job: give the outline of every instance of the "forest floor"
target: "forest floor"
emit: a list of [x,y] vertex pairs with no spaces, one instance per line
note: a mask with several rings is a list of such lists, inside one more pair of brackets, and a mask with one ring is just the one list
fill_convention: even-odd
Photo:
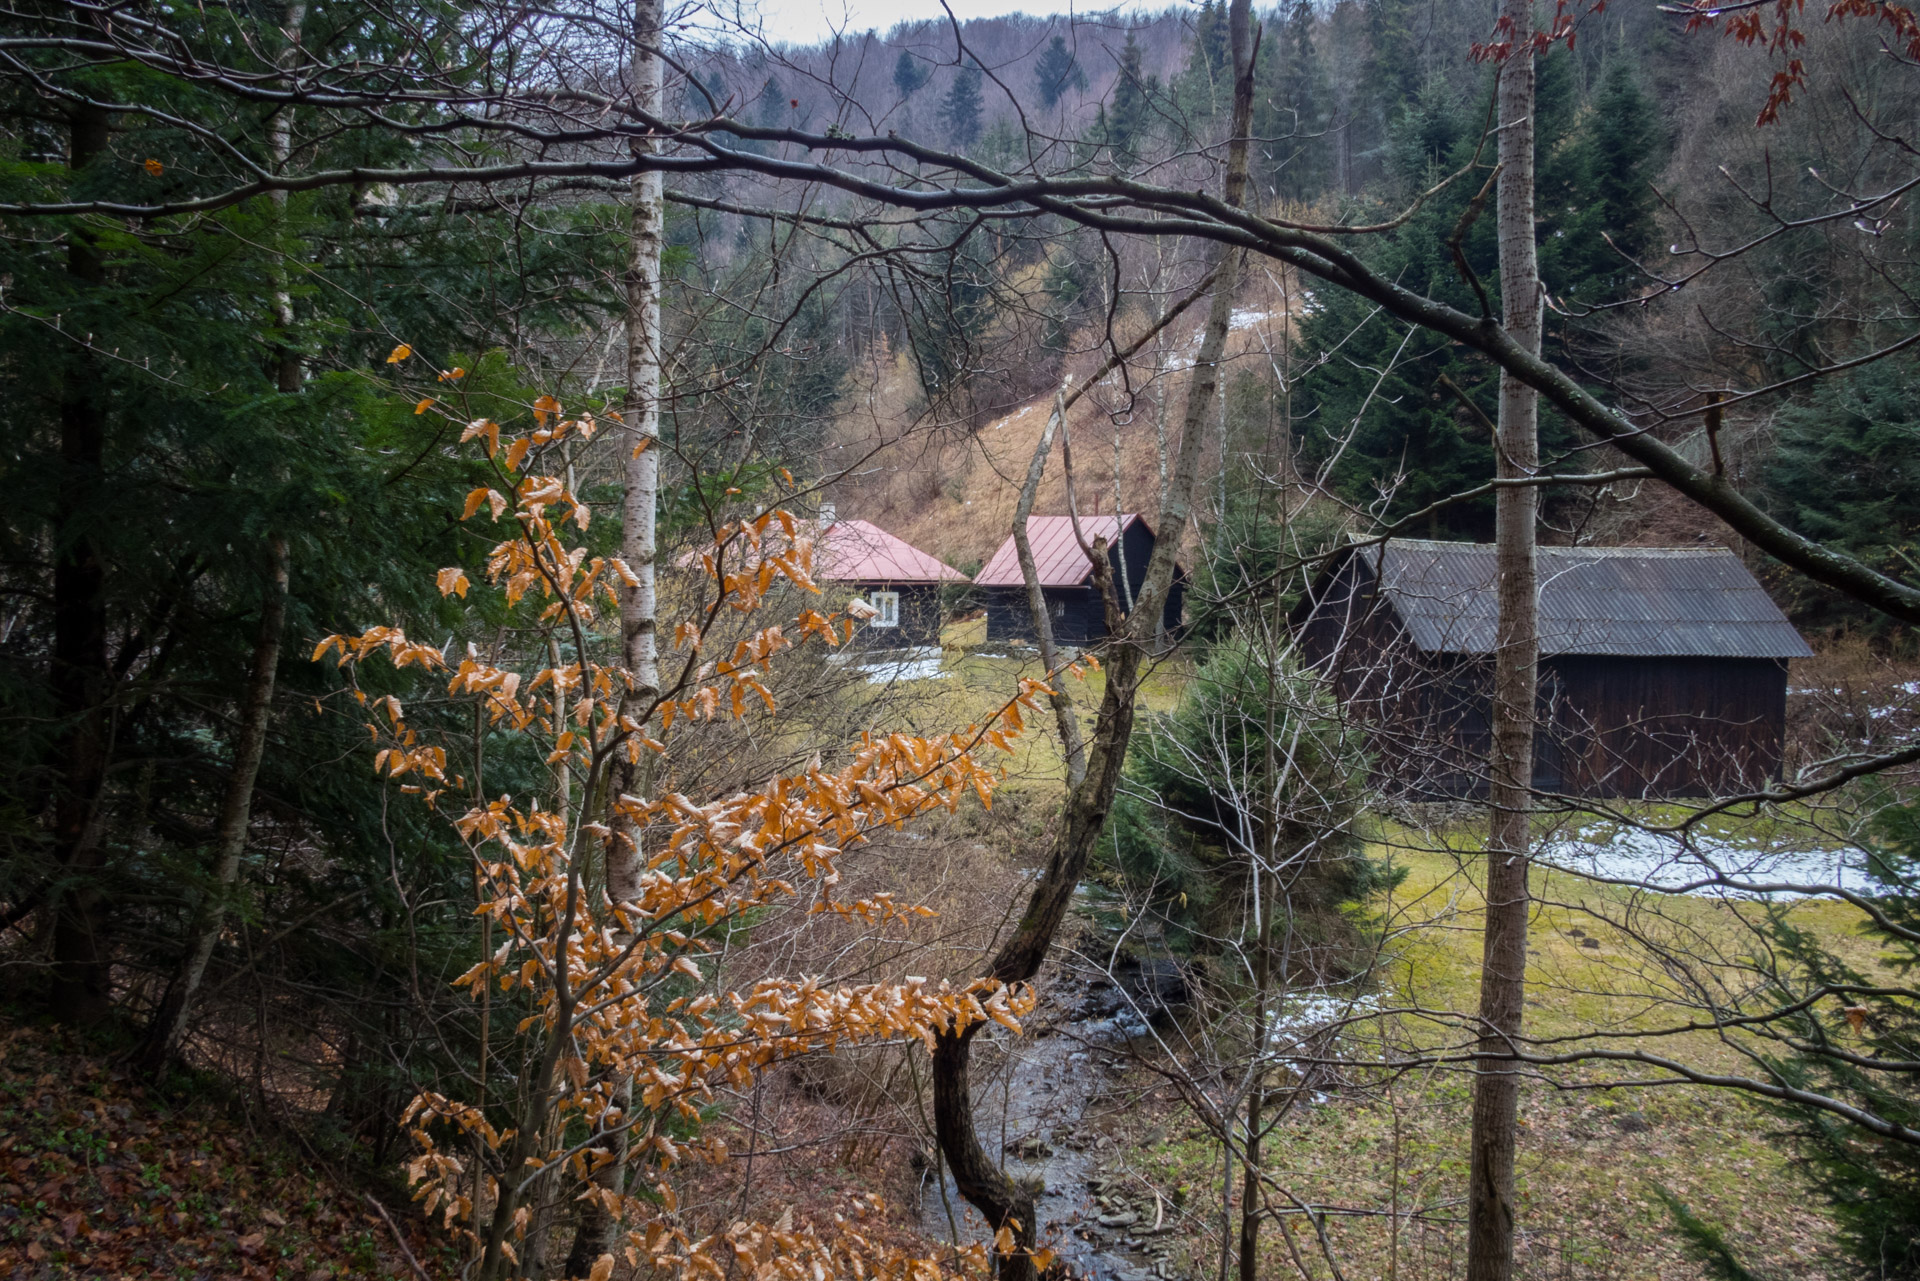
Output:
[[85,1052],[54,1029],[14,1021],[0,1011],[0,1277],[10,1281],[50,1281],[54,1278],[204,1278],[210,1281],[327,1281],[331,1278],[445,1276],[453,1272],[403,1193],[387,1188],[373,1193],[326,1169],[283,1132],[253,1130],[210,1093],[181,1101],[141,1085],[101,1056]]

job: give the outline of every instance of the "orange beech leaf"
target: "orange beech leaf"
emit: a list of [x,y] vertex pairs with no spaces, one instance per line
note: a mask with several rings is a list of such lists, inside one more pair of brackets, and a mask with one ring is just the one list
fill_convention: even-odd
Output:
[[510,444],[505,462],[506,469],[510,471],[517,470],[521,462],[525,458],[531,447],[531,441],[526,437],[517,437]]
[[457,567],[448,567],[440,570],[437,576],[437,585],[442,595],[456,594],[464,599],[471,585],[464,571]]
[[[453,983],[475,1001],[494,988],[514,995],[521,1046],[549,1046],[560,1077],[535,1114],[508,1113],[543,1136],[515,1170],[477,1175],[454,1153],[473,1140],[500,1154],[515,1136],[468,1102],[425,1091],[402,1116],[419,1154],[406,1166],[417,1197],[455,1234],[525,1229],[527,1207],[499,1201],[510,1181],[560,1162],[584,1178],[615,1160],[610,1144],[568,1149],[562,1136],[602,1130],[623,1114],[650,1118],[634,1135],[634,1177],[693,1159],[725,1160],[725,1145],[665,1134],[665,1122],[694,1129],[724,1091],[747,1087],[767,1066],[853,1044],[912,1038],[931,1048],[937,1035],[992,1020],[1016,1032],[1035,1000],[1031,987],[908,979],[845,986],[820,979],[769,978],[729,992],[711,938],[742,917],[785,902],[883,927],[932,915],[883,893],[839,901],[843,860],[874,834],[974,794],[989,802],[995,780],[974,753],[1010,744],[1046,686],[1027,679],[984,727],[933,735],[875,731],[860,735],[842,754],[722,797],[620,795],[576,821],[506,795],[472,803],[450,821],[473,851],[480,915],[504,942]],[[619,753],[670,752],[659,736],[693,734],[726,704],[743,718],[750,694],[772,713],[782,653],[809,641],[837,642],[838,619],[804,610],[796,618],[750,629],[650,720],[620,710],[635,678],[616,661],[596,662],[592,643],[570,663],[536,663],[527,688],[507,657],[469,644],[447,678],[447,694],[472,699],[501,732],[552,734],[548,762],[591,773]],[[862,1239],[844,1215],[822,1230],[783,1218],[771,1227],[745,1222],[696,1240],[673,1222],[672,1187],[662,1178],[642,1195],[596,1185],[583,1194],[634,1226],[624,1243],[635,1261],[682,1278],[726,1275],[718,1259],[740,1260],[744,1276],[935,1278],[944,1269]],[[626,564],[567,543],[557,515],[582,507],[555,477],[523,477],[510,497],[482,488],[467,494],[465,519],[487,502],[497,519],[511,506],[517,521],[486,557],[486,573],[511,602],[532,598],[554,619],[591,624],[593,601],[613,586],[638,581]],[[752,614],[780,580],[811,587],[809,524],[779,510],[723,528],[699,560],[722,595],[712,606]],[[370,728],[378,771],[429,805],[447,791],[448,750],[427,727],[407,727],[397,695],[381,695]],[[385,652],[396,667],[448,668],[443,651],[408,640],[397,627],[322,641],[315,661],[338,648],[342,665]],[[645,830],[644,873],[616,904],[577,861],[637,848]],[[698,647],[714,612],[675,626],[676,645]],[[453,566],[436,577],[443,595],[462,591],[465,575]],[[497,427],[480,419],[467,432],[497,449]],[[517,467],[532,446],[516,439],[507,460]],[[879,1210],[877,1198],[850,1207],[856,1220]],[[984,1268],[985,1249],[974,1245],[963,1260]],[[719,990],[685,994],[687,981]],[[631,1080],[631,1104],[615,1087]]]
[[411,357],[412,353],[411,347],[403,343],[394,347],[386,359],[386,364],[396,364],[404,361]]
[[561,410],[560,404],[554,396],[544,394],[533,401],[533,409],[537,425],[544,426],[549,419],[558,415]]
[[148,158],[143,163],[143,167],[148,174],[155,177],[161,176],[164,171],[164,165],[158,159]]
[[429,397],[421,399],[415,406],[414,414],[417,416],[422,414],[436,403],[433,398]]
[[457,367],[450,370],[441,371],[438,376],[438,380],[443,382],[454,381],[464,377],[467,371],[463,368]]

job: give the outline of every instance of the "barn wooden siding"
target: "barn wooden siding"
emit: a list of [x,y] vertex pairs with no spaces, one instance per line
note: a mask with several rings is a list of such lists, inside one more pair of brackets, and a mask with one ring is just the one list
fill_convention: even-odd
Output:
[[872,649],[908,648],[940,645],[944,618],[940,585],[931,583],[895,583],[883,581],[838,584],[864,598],[876,591],[893,591],[899,594],[899,627],[879,628],[865,624],[856,631],[853,644]]
[[[1542,791],[1594,798],[1697,797],[1751,791],[1778,779],[1783,762],[1788,654],[1805,646],[1766,618],[1756,601],[1697,603],[1691,645],[1729,651],[1706,654],[1547,653],[1542,656],[1533,784]],[[1345,713],[1370,725],[1376,781],[1411,799],[1484,798],[1490,742],[1491,658],[1475,648],[1488,645],[1482,599],[1476,597],[1447,623],[1454,649],[1422,647],[1397,602],[1411,598],[1408,610],[1433,612],[1445,589],[1429,579],[1382,586],[1365,553],[1349,555],[1317,584],[1312,599],[1295,617],[1303,656],[1330,678]],[[1645,598],[1612,607],[1626,615],[1629,637],[1656,625],[1661,603]],[[1596,622],[1589,600],[1588,617],[1552,620],[1562,637],[1583,628],[1595,648],[1609,642],[1604,620]],[[1738,593],[1724,565],[1715,565],[1721,584],[1690,584],[1688,591]],[[1708,571],[1683,563],[1676,572],[1697,577]],[[1609,566],[1614,573],[1639,574],[1645,566]],[[1434,618],[1415,620],[1433,633]]]
[[[1090,583],[1083,585],[1044,588],[1057,644],[1085,647],[1108,637],[1104,605],[1097,591]],[[976,589],[987,610],[987,641],[994,643],[1037,641],[1025,586],[989,586]],[[1120,580],[1122,548],[1131,597],[1123,596],[1122,603],[1137,596],[1145,581],[1146,568],[1154,548],[1154,536],[1142,521],[1135,521],[1126,527],[1120,544],[1109,550],[1109,562],[1117,584]],[[1163,610],[1163,629],[1171,635],[1179,630],[1184,609],[1185,572],[1177,571]]]

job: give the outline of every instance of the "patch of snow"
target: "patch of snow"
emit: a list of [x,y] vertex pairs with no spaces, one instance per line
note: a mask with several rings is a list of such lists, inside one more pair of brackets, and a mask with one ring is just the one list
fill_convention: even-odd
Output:
[[[1748,899],[1803,898],[1799,892],[1748,890],[1739,886],[1780,882],[1814,886],[1835,886],[1857,892],[1875,892],[1880,886],[1865,870],[1865,854],[1853,848],[1826,848],[1806,838],[1744,843],[1698,833],[1687,846],[1671,836],[1596,823],[1542,844],[1535,852],[1534,861],[1575,875],[1638,883],[1650,889],[1712,897]],[[1717,874],[1735,881],[1734,885],[1699,885]]]
[[877,686],[916,681],[948,679],[952,674],[943,669],[941,651],[938,647],[919,647],[887,654],[875,660],[853,664],[853,670],[865,676],[868,684]]
[[1271,318],[1275,313],[1270,311],[1247,308],[1236,308],[1230,314],[1229,329],[1238,330],[1251,328]]
[[1314,1038],[1357,1019],[1364,1018],[1378,1011],[1378,1000],[1372,995],[1349,996],[1308,992],[1291,995],[1269,1013],[1268,1043],[1270,1050],[1281,1062],[1290,1063],[1292,1055],[1306,1048]]

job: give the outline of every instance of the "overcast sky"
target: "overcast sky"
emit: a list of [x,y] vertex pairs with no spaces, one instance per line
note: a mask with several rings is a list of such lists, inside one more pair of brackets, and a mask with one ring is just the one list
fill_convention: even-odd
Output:
[[[757,12],[769,39],[777,43],[810,44],[827,40],[836,29],[852,34],[872,29],[883,33],[902,22],[945,19],[945,12],[938,0],[737,0],[744,13]],[[1109,0],[1070,5],[1069,0],[948,0],[954,16],[962,21],[1021,12],[1037,14],[1066,13],[1070,8],[1085,13],[1137,7]],[[730,8],[732,0],[707,0],[713,9],[724,12]],[[1163,0],[1152,8],[1166,7]]]

